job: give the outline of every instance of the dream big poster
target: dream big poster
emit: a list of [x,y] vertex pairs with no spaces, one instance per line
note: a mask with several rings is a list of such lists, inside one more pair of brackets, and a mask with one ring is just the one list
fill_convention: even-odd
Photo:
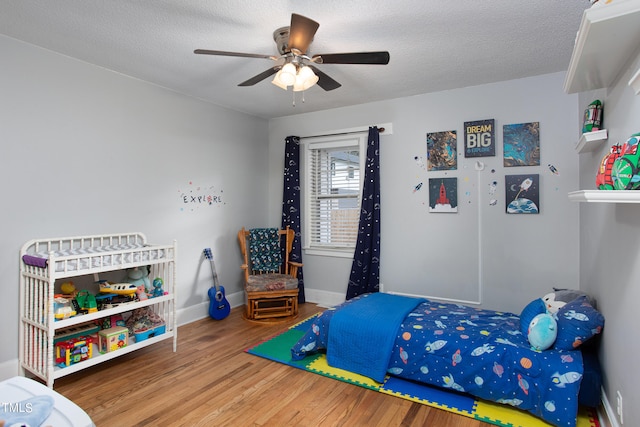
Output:
[[495,156],[495,123],[494,119],[486,119],[488,120],[483,120],[467,122],[464,123],[464,135],[465,157],[484,157]]

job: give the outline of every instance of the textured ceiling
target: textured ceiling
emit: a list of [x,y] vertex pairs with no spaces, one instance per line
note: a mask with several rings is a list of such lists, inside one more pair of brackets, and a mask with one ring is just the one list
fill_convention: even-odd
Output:
[[[567,69],[583,11],[590,6],[589,0],[396,0],[315,0],[135,0],[1,0],[0,5],[0,33],[68,56],[232,109],[265,118],[277,117],[562,71]],[[272,35],[275,29],[289,25],[291,13],[297,13],[318,21],[320,25],[309,54],[387,50],[391,57],[389,65],[317,65],[322,70],[343,86],[327,93],[316,85],[304,93],[305,103],[300,93],[296,94],[296,106],[292,107],[293,93],[277,88],[267,79],[251,87],[237,87],[239,83],[271,67],[273,62],[266,59],[194,55],[196,48],[273,55],[278,54]]]

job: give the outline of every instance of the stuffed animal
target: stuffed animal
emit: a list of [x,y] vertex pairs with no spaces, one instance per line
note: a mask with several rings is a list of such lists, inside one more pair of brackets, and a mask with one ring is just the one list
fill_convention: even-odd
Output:
[[147,266],[141,267],[135,267],[127,270],[127,277],[124,282],[132,284],[137,287],[144,286],[145,292],[150,296],[153,292],[153,288],[148,277],[149,272]]
[[563,301],[556,301],[556,293],[549,293],[542,297],[542,299],[548,312],[553,315],[556,315],[560,308],[564,306],[567,303]]
[[163,296],[164,292],[163,291],[163,280],[160,278],[155,278],[153,282],[153,290],[152,297],[156,297]]
[[534,317],[530,323],[528,330],[528,340],[533,350],[542,351],[551,347],[555,342],[557,335],[557,322],[551,314],[547,313],[542,313]]

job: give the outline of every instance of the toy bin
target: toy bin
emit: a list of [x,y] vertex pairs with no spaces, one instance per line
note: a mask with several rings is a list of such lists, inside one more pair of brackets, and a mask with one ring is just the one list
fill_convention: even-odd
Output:
[[165,325],[161,324],[144,330],[134,331],[134,334],[136,342],[140,342],[152,337],[165,333],[166,329]]
[[98,345],[100,353],[105,353],[114,351],[127,346],[128,344],[128,329],[125,327],[118,326],[102,330],[98,333],[99,339],[99,345]]

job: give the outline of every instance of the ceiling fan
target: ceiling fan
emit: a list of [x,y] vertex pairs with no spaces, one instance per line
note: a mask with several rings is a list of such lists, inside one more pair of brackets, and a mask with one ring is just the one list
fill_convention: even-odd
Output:
[[314,64],[375,64],[384,65],[388,64],[390,56],[388,51],[322,54],[308,56],[307,51],[319,26],[318,22],[298,14],[293,13],[291,17],[291,23],[289,27],[283,27],[274,31],[273,37],[278,49],[278,56],[200,49],[196,49],[193,53],[198,54],[270,59],[279,63],[261,73],[239,84],[238,86],[252,86],[275,74],[273,83],[286,90],[289,86],[293,86],[294,91],[304,90],[312,86],[316,83],[326,91],[337,89],[342,85],[317,68]]

